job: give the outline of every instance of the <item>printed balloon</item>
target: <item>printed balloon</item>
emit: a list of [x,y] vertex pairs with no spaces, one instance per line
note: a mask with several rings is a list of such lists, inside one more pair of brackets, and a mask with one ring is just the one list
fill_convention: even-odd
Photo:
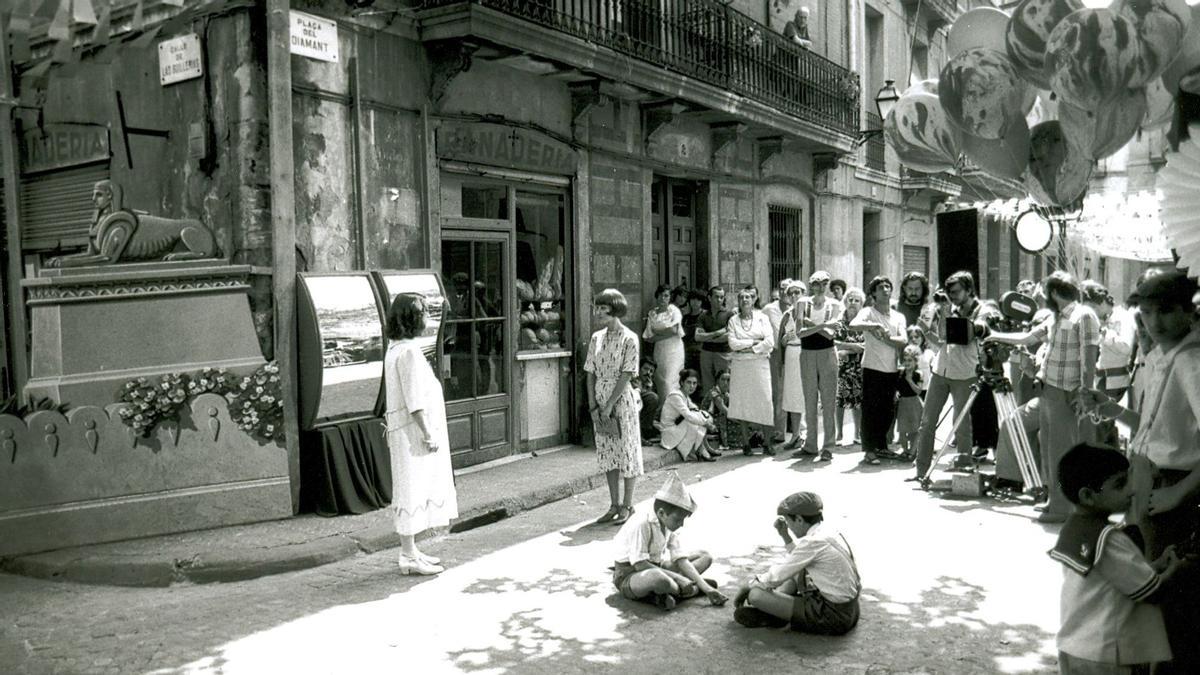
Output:
[[1162,81],[1167,91],[1173,96],[1178,94],[1181,80],[1186,76],[1200,74],[1200,3],[1190,7],[1191,20],[1189,29],[1181,43],[1179,52],[1162,73]]
[[988,139],[1000,139],[1014,121],[1024,118],[1029,100],[1029,87],[1017,75],[1005,53],[985,48],[974,48],[963,52],[952,59],[942,69],[939,84],[939,97],[950,121],[965,133]]
[[990,174],[1014,180],[1019,180],[1027,166],[1030,154],[1030,130],[1024,119],[1019,119],[1011,125],[1003,138],[993,140],[967,135],[962,136],[962,146],[964,154],[977,166]]
[[1026,113],[1025,118],[1028,126],[1031,128],[1044,121],[1057,119],[1058,101],[1056,97],[1052,97],[1051,92],[1043,90],[1039,91],[1035,90],[1035,102],[1030,111]]
[[1144,86],[1152,79],[1160,75],[1177,54],[1191,22],[1191,15],[1185,0],[1116,0],[1112,6],[1113,11],[1130,21],[1136,29],[1140,41],[1139,54],[1135,62],[1136,72],[1128,84],[1132,87]]
[[915,170],[933,173],[952,170],[956,166],[960,150],[960,134],[949,122],[937,95],[937,80],[928,80],[912,86],[902,95],[884,123],[885,136],[903,165]]
[[1053,90],[1066,102],[1084,109],[1093,109],[1117,96],[1126,89],[1136,71],[1136,63],[1140,48],[1135,29],[1132,23],[1108,9],[1082,9],[1070,14],[1059,23],[1048,39],[1045,66]]
[[990,7],[980,7],[968,11],[959,16],[952,25],[947,37],[947,57],[951,58],[969,49],[976,48],[985,48],[1005,51],[1005,34],[1010,16],[1001,10]]
[[1095,111],[1086,111],[1063,101],[1059,107],[1059,120],[1063,134],[1069,143],[1077,149],[1081,155],[1093,160],[1103,159],[1117,152],[1133,138],[1147,113],[1147,101],[1144,88],[1127,91]]
[[1005,40],[1006,50],[1015,69],[1022,78],[1041,89],[1050,89],[1050,83],[1044,65],[1048,37],[1061,20],[1071,13],[1084,7],[1081,0],[1023,0],[1014,11],[1006,27]]
[[1093,162],[1082,155],[1068,143],[1057,120],[1042,123],[1031,129],[1029,165],[1024,176],[1024,183],[1033,198],[1047,205],[1067,205],[1080,197],[1086,189],[1092,173]]

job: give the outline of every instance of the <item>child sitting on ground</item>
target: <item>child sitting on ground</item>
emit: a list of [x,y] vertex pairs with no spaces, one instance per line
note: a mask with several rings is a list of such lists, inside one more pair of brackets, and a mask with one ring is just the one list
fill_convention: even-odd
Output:
[[672,471],[656,495],[652,511],[631,519],[622,527],[615,539],[620,549],[613,570],[613,582],[624,598],[652,602],[664,610],[673,609],[679,600],[704,594],[713,606],[723,605],[729,599],[716,588],[716,583],[700,576],[712,563],[712,557],[704,551],[689,554],[682,552],[677,532],[697,507],[676,472]]
[[1110,515],[1124,512],[1130,507],[1131,493],[1128,481],[1129,461],[1115,449],[1078,444],[1060,459],[1058,477],[1062,490],[1075,507],[1062,528],[1050,556],[1064,565],[1064,578],[1061,596],[1061,627],[1058,633],[1059,671],[1064,675],[1075,673],[1149,673],[1151,664],[1170,660],[1171,654],[1160,609],[1153,604],[1166,594],[1166,584],[1182,564],[1172,548],[1151,564],[1144,556],[1137,529],[1110,524]]
[[741,424],[735,421],[731,421],[728,416],[731,376],[730,371],[724,370],[718,373],[716,377],[717,384],[706,394],[701,407],[711,415],[719,435],[718,451],[723,452],[731,448],[738,448],[745,447]]
[[790,623],[792,630],[822,635],[844,635],[855,627],[859,618],[859,598],[861,582],[852,551],[843,536],[823,523],[823,505],[819,496],[810,492],[799,492],[788,496],[778,506],[774,527],[782,539],[788,552],[787,559],[742,586],[735,599],[735,621],[746,627],[782,627]]
[[915,459],[916,443],[923,410],[922,400],[919,395],[922,388],[923,378],[919,370],[920,349],[914,345],[910,344],[904,348],[901,358],[900,378],[897,384],[897,429],[902,447],[901,459],[908,461]]

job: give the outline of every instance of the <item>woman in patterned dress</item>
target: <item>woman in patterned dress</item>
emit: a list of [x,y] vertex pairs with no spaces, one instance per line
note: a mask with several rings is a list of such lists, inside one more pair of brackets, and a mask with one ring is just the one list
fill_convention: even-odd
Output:
[[[600,328],[591,336],[584,368],[588,375],[588,392],[589,410],[592,418],[599,465],[605,471],[610,494],[611,508],[595,522],[600,523],[623,523],[633,514],[632,501],[637,478],[643,471],[639,415],[640,399],[630,386],[630,381],[639,374],[639,337],[622,323],[621,318],[627,313],[628,305],[624,296],[615,289],[606,289],[595,297],[593,304],[593,323]],[[620,491],[622,478],[624,483],[623,500]]]
[[836,420],[837,430],[837,441],[841,443],[844,424],[844,410],[851,409],[855,427],[855,444],[860,442],[857,436],[861,433],[862,367],[861,363],[864,338],[862,333],[849,331],[847,327],[849,323],[863,307],[865,297],[861,288],[851,287],[842,298],[845,310],[835,336],[835,343],[838,359],[838,376]]

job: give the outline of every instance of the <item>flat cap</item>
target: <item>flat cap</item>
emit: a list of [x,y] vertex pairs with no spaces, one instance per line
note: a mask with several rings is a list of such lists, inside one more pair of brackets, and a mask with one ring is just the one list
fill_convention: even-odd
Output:
[[1132,302],[1156,302],[1171,305],[1187,306],[1193,302],[1193,297],[1197,292],[1197,281],[1187,276],[1183,271],[1172,270],[1148,276],[1141,281],[1130,298]]
[[781,501],[777,510],[778,515],[814,516],[822,513],[823,505],[821,498],[817,494],[810,492],[798,492],[790,495]]

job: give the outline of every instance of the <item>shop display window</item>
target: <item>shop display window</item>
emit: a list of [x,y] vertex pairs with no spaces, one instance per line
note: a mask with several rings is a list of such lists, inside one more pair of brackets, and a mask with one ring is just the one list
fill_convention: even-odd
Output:
[[545,349],[561,349],[565,343],[564,335],[569,335],[568,325],[565,270],[566,200],[564,194],[516,191],[516,292],[519,311],[519,349],[523,351]]

